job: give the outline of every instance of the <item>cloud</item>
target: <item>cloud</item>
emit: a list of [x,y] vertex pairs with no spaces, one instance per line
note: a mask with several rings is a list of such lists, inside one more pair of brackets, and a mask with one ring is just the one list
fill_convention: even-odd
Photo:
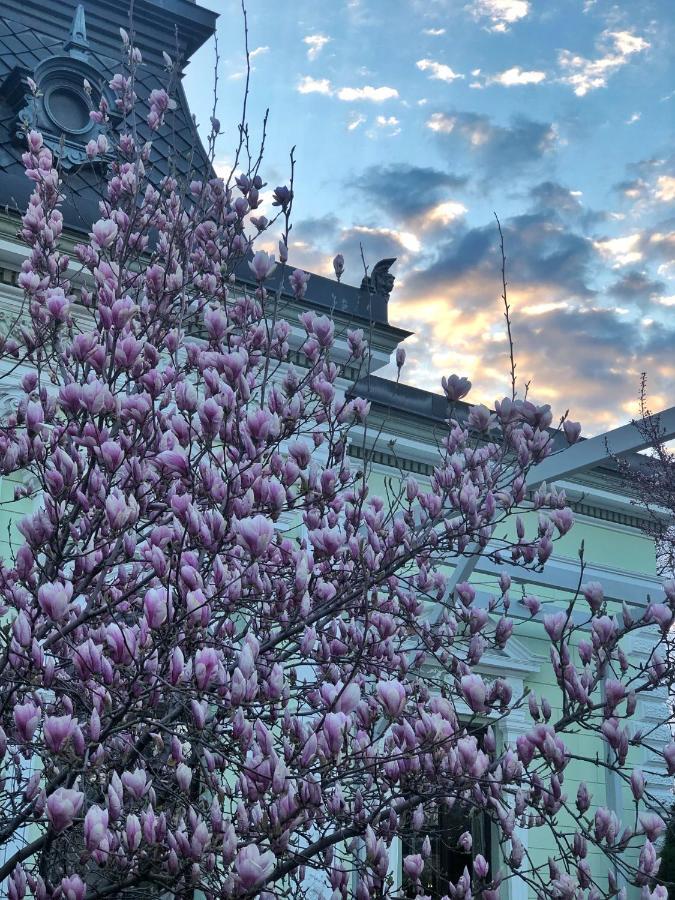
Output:
[[230,159],[224,158],[214,160],[214,170],[218,178],[228,179],[233,169],[233,163]]
[[303,76],[298,83],[296,88],[299,93],[304,94],[317,93],[327,96],[334,96],[343,101],[350,102],[365,100],[378,103],[399,97],[398,91],[394,88],[383,86],[375,88],[369,85],[360,88],[346,87],[335,89],[327,78],[315,78],[311,76]]
[[[502,224],[509,262],[508,271],[509,282],[522,291],[533,283],[548,287],[537,300],[561,299],[581,301],[593,297],[595,292],[590,283],[591,265],[595,259],[594,247],[590,240],[565,227],[549,214],[533,212],[516,216]],[[501,264],[496,227],[491,223],[485,226],[469,228],[455,233],[446,243],[439,245],[436,261],[425,270],[415,274],[415,286],[421,297],[426,290],[432,292],[465,281],[469,276],[481,284],[493,281],[500,270]],[[473,296],[459,302],[470,309],[474,307],[477,298]],[[493,303],[491,293],[486,302]]]
[[[253,62],[256,58],[269,52],[270,47],[265,45],[266,46],[259,46],[250,51],[249,52],[250,71],[254,73],[255,69]],[[242,68],[233,70],[227,77],[227,81],[236,81],[244,79],[247,73],[245,62]]]
[[490,23],[490,30],[498,32],[505,32],[509,30],[510,26],[524,18],[528,15],[530,8],[529,0],[478,0],[468,7],[476,18],[488,18]]
[[317,93],[330,96],[332,92],[331,82],[327,79],[316,79],[310,76],[304,76],[297,85],[297,91],[302,94]]
[[651,278],[645,271],[632,270],[625,273],[609,288],[608,293],[618,297],[622,300],[641,305],[646,305],[654,301],[658,302],[665,290],[665,285],[663,281]]
[[394,88],[385,86],[377,87],[367,85],[359,88],[347,87],[340,88],[335,95],[341,100],[347,102],[352,102],[360,100],[366,100],[379,103],[391,99],[399,98],[398,91]]
[[374,246],[374,239],[383,239],[398,246],[400,251],[402,249],[411,253],[418,253],[421,248],[420,242],[417,236],[411,232],[382,227],[359,226],[355,226],[350,229],[345,230],[343,240],[349,237],[356,237],[361,240],[370,241],[370,247]]
[[[362,250],[367,265],[371,266],[382,258],[397,257],[399,271],[420,254],[422,247],[419,237],[406,227],[397,228],[373,223],[347,226],[331,213],[323,216],[300,220],[295,223],[291,236],[290,249],[293,265],[303,267],[307,270],[333,277],[332,260],[337,251],[344,255],[346,263],[346,283],[360,284],[363,274]],[[275,246],[270,246],[271,251],[276,252]]]
[[350,131],[353,131],[360,127],[364,123],[366,122],[366,116],[362,114],[352,113],[346,128]]
[[457,150],[468,149],[482,166],[485,177],[489,179],[507,172],[513,175],[539,161],[554,148],[557,138],[556,130],[551,123],[535,121],[521,115],[513,117],[507,125],[496,124],[488,115],[470,112],[452,111],[447,113],[435,112],[427,119],[426,126],[443,140],[453,142]]
[[429,78],[450,83],[455,80],[465,78],[463,74],[456,73],[448,66],[429,59],[421,59],[416,62],[418,70],[431,72]]
[[[535,192],[538,206],[544,201],[550,209],[511,217],[502,223],[506,243],[507,269],[520,392],[532,377],[531,397],[539,402],[550,402],[559,415],[570,406],[574,418],[580,418],[590,433],[617,425],[636,412],[629,406],[638,391],[640,372],[646,367],[653,375],[654,391],[667,391],[675,386],[675,368],[670,360],[675,333],[668,323],[663,283],[640,268],[622,272],[601,290],[596,281],[603,271],[603,256],[593,241],[560,222],[553,206],[568,207],[575,199],[572,192],[553,182],[543,182]],[[412,257],[416,267],[408,271],[392,297],[392,316],[399,325],[416,330],[416,339],[409,343],[406,379],[434,390],[441,375],[456,370],[474,380],[473,402],[491,402],[506,390],[508,379],[507,344],[501,319],[499,242],[495,226],[469,227],[460,223],[447,240],[437,245],[435,260],[424,268],[424,257]]]
[[[379,116],[375,119],[375,123],[378,128],[396,128],[400,123],[396,116]],[[398,128],[396,132],[397,134],[402,129]]]
[[618,183],[613,187],[617,192],[627,199],[634,201],[642,198],[648,192],[648,184],[644,179],[640,178],[626,180]]
[[432,208],[428,214],[428,218],[432,221],[439,221],[445,224],[455,221],[465,215],[468,210],[460,201],[448,200],[440,203]]
[[[655,217],[663,215],[663,204],[672,205],[675,201],[675,154],[671,153],[667,155],[656,155],[631,163],[626,168],[627,178],[612,186],[622,199],[629,202],[630,215],[638,212],[642,215],[650,214]],[[672,222],[666,225],[666,230],[672,230]]]
[[517,66],[515,66],[496,75],[490,76],[486,79],[486,84],[490,85],[495,84],[507,87],[537,84],[539,84],[546,80],[546,72],[538,70],[524,70]]
[[559,52],[558,60],[562,73],[559,81],[572,87],[576,96],[584,96],[589,92],[606,86],[609,78],[618,70],[629,62],[634,55],[646,51],[651,45],[645,39],[628,31],[615,31],[605,30],[601,35],[596,47],[597,51],[600,55],[591,60],[565,49]]
[[548,180],[532,186],[529,191],[534,211],[547,213],[551,216],[578,217],[584,210],[579,200],[580,192],[571,190],[556,182]]
[[303,42],[308,45],[307,58],[311,61],[315,60],[325,45],[332,40],[327,36],[319,33],[307,35],[303,38]]
[[634,112],[625,122],[625,124],[630,125],[634,124],[641,119],[641,112]]
[[397,258],[396,277],[422,249],[420,239],[410,231],[371,224],[346,227],[342,228],[330,244],[330,259],[338,252],[342,253],[345,259],[345,279],[347,283],[359,285],[364,274],[362,252],[367,266],[372,267],[378,261],[385,258]]
[[423,34],[430,36],[441,36],[445,34],[447,30],[444,28],[428,28],[423,30]]
[[655,197],[658,201],[668,203],[675,202],[675,176],[667,175],[662,175],[657,177],[656,184]]
[[614,238],[599,239],[594,242],[594,246],[603,257],[615,268],[633,264],[643,260],[641,245],[643,236],[640,232],[630,234]]
[[400,163],[383,166],[370,166],[348,184],[358,197],[386,213],[396,222],[406,222],[426,214],[448,200],[449,193],[465,186],[468,178],[432,168]]
[[314,243],[323,241],[325,239],[333,240],[339,229],[339,222],[337,218],[334,214],[330,213],[319,217],[311,217],[303,219],[294,224],[293,231],[293,237],[305,243],[311,242]]

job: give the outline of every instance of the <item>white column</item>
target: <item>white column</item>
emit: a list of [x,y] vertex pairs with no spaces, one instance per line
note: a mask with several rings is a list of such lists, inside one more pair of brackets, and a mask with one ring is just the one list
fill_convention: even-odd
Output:
[[402,841],[400,837],[396,836],[392,841],[389,851],[389,873],[392,877],[392,891],[400,891],[402,884]]
[[[501,738],[504,744],[509,744],[515,749],[516,738],[531,729],[531,722],[526,714],[521,708],[513,712],[501,723],[497,739]],[[504,900],[528,900],[528,887],[525,881],[516,876],[508,879],[502,889]],[[501,862],[500,854],[510,853],[510,842],[501,848],[495,840],[492,855],[491,868],[497,871]],[[529,830],[516,824],[515,835],[527,851],[529,839]],[[526,854],[523,859],[522,869],[526,868],[528,864]],[[523,686],[521,681],[518,689],[522,694]],[[515,684],[511,684],[514,688],[514,696],[518,696],[515,689]]]

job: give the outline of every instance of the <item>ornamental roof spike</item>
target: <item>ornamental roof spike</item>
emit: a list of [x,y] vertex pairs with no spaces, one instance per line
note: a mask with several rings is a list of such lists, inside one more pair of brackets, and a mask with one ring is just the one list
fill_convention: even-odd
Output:
[[69,36],[64,45],[64,50],[68,51],[71,57],[83,60],[88,58],[90,50],[90,46],[87,40],[85,14],[85,10],[83,4],[78,4],[74,13]]

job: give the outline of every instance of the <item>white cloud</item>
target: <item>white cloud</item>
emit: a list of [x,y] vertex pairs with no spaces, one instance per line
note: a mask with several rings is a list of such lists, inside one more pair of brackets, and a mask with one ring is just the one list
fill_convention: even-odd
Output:
[[311,76],[303,76],[297,84],[296,89],[299,93],[304,94],[318,93],[327,96],[334,96],[343,101],[349,102],[365,100],[379,103],[391,99],[399,98],[398,91],[394,88],[385,86],[375,87],[368,85],[358,88],[348,87],[334,88],[329,80],[325,78],[315,78]]
[[428,28],[423,30],[423,34],[430,36],[443,36],[446,32],[446,28]]
[[330,82],[328,79],[316,79],[310,76],[304,76],[297,85],[297,91],[302,94],[317,93],[330,96],[332,94],[332,90]]
[[309,60],[315,60],[323,48],[331,39],[325,35],[317,33],[318,34],[311,34],[304,37],[303,42],[308,45],[307,56]]
[[559,51],[559,64],[564,73],[561,78],[562,82],[571,86],[577,96],[583,96],[593,90],[605,87],[610,76],[629,62],[632,56],[648,49],[651,45],[645,39],[627,31],[607,31],[601,34],[597,49],[600,55],[592,60],[575,54],[568,50]]
[[360,127],[366,120],[366,116],[361,114],[357,114],[353,113],[347,125],[347,129],[350,131],[353,131]]
[[346,102],[351,102],[361,100],[366,100],[374,102],[381,102],[399,97],[398,91],[394,88],[385,86],[377,87],[367,85],[359,88],[345,87],[339,89],[336,94],[339,99]]
[[543,82],[546,78],[546,73],[540,70],[524,70],[517,66],[515,66],[496,75],[488,77],[486,83],[489,84],[498,84],[506,87],[537,84]]
[[[270,47],[265,45],[257,47],[250,51],[249,52],[250,71],[254,73],[255,69],[253,62],[258,56],[261,56],[269,52]],[[247,73],[245,65],[244,68],[231,72],[226,78],[230,81],[243,80]]]
[[632,54],[649,48],[650,44],[642,38],[630,32],[624,31],[619,32],[609,32],[609,36],[613,39],[618,52],[627,57]]
[[439,112],[436,112],[431,115],[427,121],[426,124],[429,129],[437,133],[449,134],[454,130],[456,123],[456,118]]
[[381,129],[388,129],[388,137],[394,137],[401,133],[400,123],[398,118],[395,116],[388,116],[378,115],[376,118],[376,126]]
[[444,225],[446,225],[463,217],[468,211],[466,207],[458,201],[449,200],[441,203],[431,209],[425,216],[427,223],[434,223],[439,222]]
[[625,124],[631,125],[637,122],[641,119],[641,112],[635,112],[626,120]]
[[510,26],[528,15],[530,8],[529,0],[478,0],[468,7],[477,18],[488,18],[490,22],[490,30],[498,32],[507,32]]
[[393,116],[386,117],[379,114],[376,119],[376,124],[380,127],[396,127],[399,123],[399,119],[392,115]]
[[217,177],[225,179],[229,176],[233,168],[232,162],[229,159],[223,158],[214,161],[214,170],[217,176]]
[[426,126],[434,132],[442,134],[451,134],[457,126],[460,133],[474,147],[480,147],[490,140],[492,130],[488,121],[480,117],[475,120],[461,121],[456,117],[437,112],[432,114],[426,122]]
[[457,79],[462,79],[466,76],[455,72],[448,66],[429,59],[420,59],[416,64],[418,69],[429,72],[432,79],[444,81],[449,83]]
[[405,249],[415,254],[421,250],[421,243],[418,237],[412,232],[386,228],[379,228],[363,226],[356,226],[351,230],[358,234],[387,237],[399,243]]
[[668,175],[662,175],[657,178],[655,195],[656,199],[662,202],[675,202],[675,177]]
[[614,267],[623,266],[639,262],[643,257],[640,247],[642,239],[642,234],[639,232],[621,237],[594,241],[594,248],[604,257],[612,262]]

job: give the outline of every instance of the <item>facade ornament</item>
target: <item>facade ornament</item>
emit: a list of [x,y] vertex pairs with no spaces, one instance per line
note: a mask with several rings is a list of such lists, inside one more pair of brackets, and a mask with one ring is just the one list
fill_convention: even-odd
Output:
[[[5,79],[0,88],[15,113],[15,141],[24,148],[26,131],[34,128],[42,133],[45,144],[59,160],[61,167],[66,171],[91,162],[86,152],[86,144],[104,133],[106,127],[90,119],[90,111],[97,108],[102,97],[106,99],[113,126],[120,117],[115,106],[115,97],[97,68],[89,61],[90,47],[87,39],[84,7],[80,3],[75,11],[70,30],[61,51],[39,62],[33,71],[23,66],[15,66]],[[107,161],[100,155],[92,163],[100,165]],[[85,87],[85,79],[89,86],[89,94]]]
[[76,8],[71,26],[70,34],[69,38],[64,45],[64,50],[68,52],[71,57],[81,59],[86,61],[89,55],[90,49],[86,34],[86,30],[85,13],[83,5],[79,4]]
[[379,261],[374,265],[370,275],[366,275],[363,279],[361,285],[361,290],[373,294],[378,294],[388,299],[393,289],[395,278],[389,270],[396,260],[396,258],[388,258]]

